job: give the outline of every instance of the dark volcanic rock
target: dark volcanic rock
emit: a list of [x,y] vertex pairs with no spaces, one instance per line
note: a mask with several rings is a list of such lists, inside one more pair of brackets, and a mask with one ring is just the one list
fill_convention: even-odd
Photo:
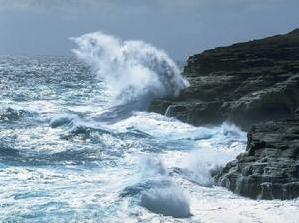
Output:
[[238,194],[252,198],[269,199],[291,199],[299,196],[299,54],[299,29],[284,35],[279,35],[267,38],[206,51],[190,57],[184,72],[190,83],[190,87],[183,91],[178,98],[165,100],[161,99],[153,101],[149,110],[170,116],[195,125],[214,124],[226,121],[231,121],[245,129],[250,129],[251,125],[256,124],[249,132],[247,149],[245,153],[240,155],[233,161],[228,163],[215,178],[216,184],[226,187]]
[[248,142],[246,152],[240,155],[233,161],[229,162],[215,178],[217,184],[226,187],[234,192],[244,196],[256,199],[291,199],[299,196],[299,117],[289,120],[277,122],[269,122],[255,126],[248,134]]
[[184,70],[184,73],[190,82],[191,86],[182,92],[179,97],[173,100],[164,100],[162,99],[153,101],[149,110],[163,114],[167,111],[167,115],[179,118],[179,119],[196,125],[217,123],[225,120],[229,120],[245,128],[249,128],[252,124],[267,120],[280,120],[294,116],[295,110],[299,104],[299,31],[296,30],[290,33],[244,43],[236,44],[229,47],[224,47],[208,50],[200,54],[192,56],[188,59],[188,63]]

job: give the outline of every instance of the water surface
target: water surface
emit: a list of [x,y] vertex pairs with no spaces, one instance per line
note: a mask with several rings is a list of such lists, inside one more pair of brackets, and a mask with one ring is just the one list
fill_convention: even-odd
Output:
[[246,149],[246,134],[235,126],[225,123],[219,126],[209,127],[196,127],[153,113],[132,111],[127,117],[111,122],[101,121],[101,114],[111,108],[111,93],[89,68],[73,57],[0,57],[0,222],[222,222],[299,222],[299,200],[283,201],[257,201],[241,197],[219,187],[213,186],[212,172]]

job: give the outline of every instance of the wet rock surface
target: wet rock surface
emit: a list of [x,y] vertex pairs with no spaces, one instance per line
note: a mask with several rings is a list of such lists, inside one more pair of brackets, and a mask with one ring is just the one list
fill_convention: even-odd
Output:
[[183,91],[178,98],[170,100],[158,99],[152,102],[149,110],[177,118],[181,120],[195,125],[214,124],[228,120],[237,124],[245,129],[249,129],[254,123],[258,123],[263,121],[278,120],[294,116],[295,109],[299,106],[299,28],[290,33],[244,43],[235,44],[228,47],[222,47],[211,50],[207,50],[200,54],[189,57],[187,64],[184,69],[184,73],[189,81],[191,86]]
[[248,134],[248,142],[246,152],[240,155],[233,161],[229,162],[215,178],[216,184],[226,187],[234,192],[244,196],[256,199],[291,199],[299,196],[299,117],[279,122],[270,122],[254,126]]

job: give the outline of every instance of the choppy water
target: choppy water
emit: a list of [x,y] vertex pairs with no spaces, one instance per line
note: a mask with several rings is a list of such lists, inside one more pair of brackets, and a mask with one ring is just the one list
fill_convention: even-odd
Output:
[[99,81],[87,67],[73,57],[0,57],[0,222],[221,222],[299,222],[299,200],[283,201],[255,201],[235,195],[223,188],[213,186],[211,172],[223,165],[245,149],[247,135],[234,126],[225,123],[220,126],[210,127],[194,127],[157,114],[144,112],[135,112],[109,123],[99,120],[100,115],[111,107],[111,94],[103,82]]

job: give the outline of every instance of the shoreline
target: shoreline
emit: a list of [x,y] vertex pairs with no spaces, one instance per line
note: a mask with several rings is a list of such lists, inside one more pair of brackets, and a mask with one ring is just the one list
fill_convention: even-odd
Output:
[[[248,141],[247,152],[241,154],[233,161],[227,164],[221,172],[216,176],[216,184],[223,186],[241,195],[253,198],[270,199],[291,199],[299,196],[299,124],[298,120],[299,102],[299,28],[289,33],[243,43],[239,43],[226,47],[220,47],[189,57],[183,73],[189,81],[191,85],[176,98],[172,99],[157,99],[152,102],[148,110],[170,117],[174,117],[182,121],[196,126],[213,125],[228,121],[248,132]],[[256,133],[256,129],[261,130],[262,134]],[[264,196],[256,196],[264,191]]]

